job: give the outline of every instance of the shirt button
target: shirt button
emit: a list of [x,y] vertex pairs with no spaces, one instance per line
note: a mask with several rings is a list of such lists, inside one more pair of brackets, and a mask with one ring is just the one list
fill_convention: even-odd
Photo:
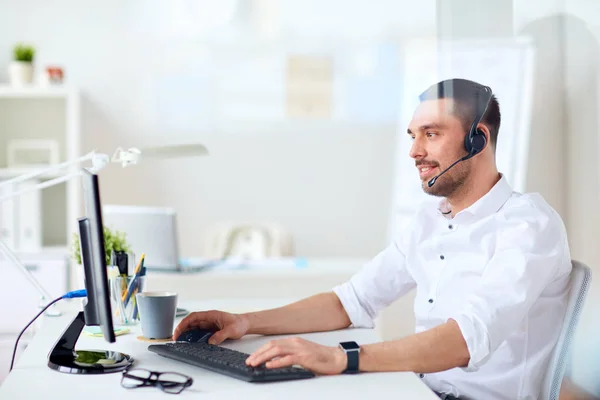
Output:
[[444,255],[440,255],[440,259],[443,260],[445,259]]
[[420,378],[424,378],[424,374],[420,373],[419,376]]
[[429,303],[433,303],[434,300],[430,298],[428,301]]
[[453,229],[453,225],[451,224],[447,226],[449,227],[448,228],[451,230]]

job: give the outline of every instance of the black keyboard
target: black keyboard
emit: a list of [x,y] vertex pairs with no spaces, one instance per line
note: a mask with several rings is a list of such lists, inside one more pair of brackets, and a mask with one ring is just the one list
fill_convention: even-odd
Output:
[[249,354],[226,348],[201,342],[200,343],[178,342],[174,342],[158,345],[149,345],[148,350],[162,356],[204,368],[218,373],[249,382],[262,382],[290,380],[311,378],[315,375],[307,370],[297,367],[274,368],[270,369],[263,365],[256,367],[249,367],[245,362]]

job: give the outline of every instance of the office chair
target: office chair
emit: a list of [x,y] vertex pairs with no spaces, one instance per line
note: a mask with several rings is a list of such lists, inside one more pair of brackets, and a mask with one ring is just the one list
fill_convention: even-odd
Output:
[[570,278],[570,289],[565,317],[559,338],[551,356],[548,369],[543,382],[540,399],[547,400],[558,400],[562,381],[564,376],[566,367],[571,353],[571,346],[579,320],[589,288],[591,280],[591,269],[587,266],[580,262],[572,260],[572,270]]

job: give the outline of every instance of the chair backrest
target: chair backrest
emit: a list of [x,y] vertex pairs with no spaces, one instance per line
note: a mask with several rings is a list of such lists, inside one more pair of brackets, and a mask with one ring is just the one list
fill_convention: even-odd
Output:
[[561,386],[570,353],[571,346],[591,281],[591,268],[578,261],[573,260],[570,281],[570,289],[566,312],[560,335],[550,360],[548,369],[546,373],[541,392],[540,400],[558,400]]

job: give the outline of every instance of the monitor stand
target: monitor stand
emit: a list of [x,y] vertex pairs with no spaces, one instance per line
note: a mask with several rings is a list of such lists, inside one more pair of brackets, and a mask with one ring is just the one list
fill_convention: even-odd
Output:
[[75,350],[75,345],[85,325],[84,311],[81,311],[65,331],[52,350],[48,359],[48,366],[53,369],[63,373],[80,374],[100,374],[116,372],[124,370],[133,364],[133,358],[126,354],[113,351],[103,350]]

